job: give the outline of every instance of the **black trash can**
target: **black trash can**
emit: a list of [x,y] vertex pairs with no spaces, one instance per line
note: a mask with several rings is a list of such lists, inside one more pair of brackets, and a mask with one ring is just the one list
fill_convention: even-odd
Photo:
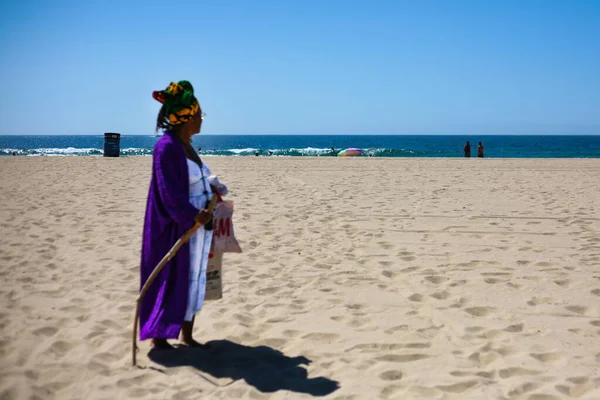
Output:
[[120,133],[104,133],[104,157],[119,157],[120,153]]

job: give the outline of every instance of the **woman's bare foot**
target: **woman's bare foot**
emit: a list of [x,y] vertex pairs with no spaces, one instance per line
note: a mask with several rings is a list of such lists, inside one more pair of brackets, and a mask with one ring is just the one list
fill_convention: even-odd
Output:
[[168,343],[169,342],[165,339],[153,339],[152,342],[152,347],[155,349],[174,349],[174,347]]
[[185,344],[190,347],[201,348],[208,348],[208,346],[200,343],[194,340],[192,334],[195,317],[190,321],[185,321],[182,325],[181,333],[180,338],[181,342]]
[[182,338],[181,342],[190,347],[205,349],[210,347],[205,344],[202,344],[198,342],[191,337],[187,338]]

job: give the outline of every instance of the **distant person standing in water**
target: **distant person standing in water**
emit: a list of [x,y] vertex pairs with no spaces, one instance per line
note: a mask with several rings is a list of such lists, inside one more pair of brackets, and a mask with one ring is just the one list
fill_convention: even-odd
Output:
[[477,150],[477,157],[480,158],[484,158],[484,146],[483,146],[481,141],[480,140]]
[[471,146],[469,141],[467,141],[465,145],[463,150],[464,152],[464,157],[469,158],[471,157]]

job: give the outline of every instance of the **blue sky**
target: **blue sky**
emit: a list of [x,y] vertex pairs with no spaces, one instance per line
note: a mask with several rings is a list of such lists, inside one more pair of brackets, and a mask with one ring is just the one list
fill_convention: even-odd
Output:
[[217,134],[600,134],[600,1],[588,0],[356,1],[319,0],[237,1],[126,1],[98,0],[58,1],[0,0],[0,102],[1,134],[99,134],[112,131],[128,134],[152,134],[159,105],[151,97],[151,91],[165,88],[171,80],[190,79],[207,116],[202,132]]

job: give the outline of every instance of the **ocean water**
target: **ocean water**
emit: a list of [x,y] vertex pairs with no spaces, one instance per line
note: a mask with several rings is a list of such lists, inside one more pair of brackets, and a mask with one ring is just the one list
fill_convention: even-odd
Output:
[[[468,139],[472,144],[472,157],[476,155],[477,142],[482,141],[485,148],[485,157],[492,158],[600,158],[600,136],[534,136],[440,135],[332,135],[196,135],[193,140],[195,148],[202,147],[202,155],[215,156],[255,156],[257,153],[262,156],[333,156],[345,148],[354,147],[362,148],[365,152],[364,156],[383,157],[462,157],[462,149]],[[77,135],[67,136],[49,135],[47,136],[0,136],[0,156],[9,156],[14,154],[22,156],[103,156],[104,135]],[[150,155],[158,137],[147,135],[121,135],[120,150],[122,156]]]

